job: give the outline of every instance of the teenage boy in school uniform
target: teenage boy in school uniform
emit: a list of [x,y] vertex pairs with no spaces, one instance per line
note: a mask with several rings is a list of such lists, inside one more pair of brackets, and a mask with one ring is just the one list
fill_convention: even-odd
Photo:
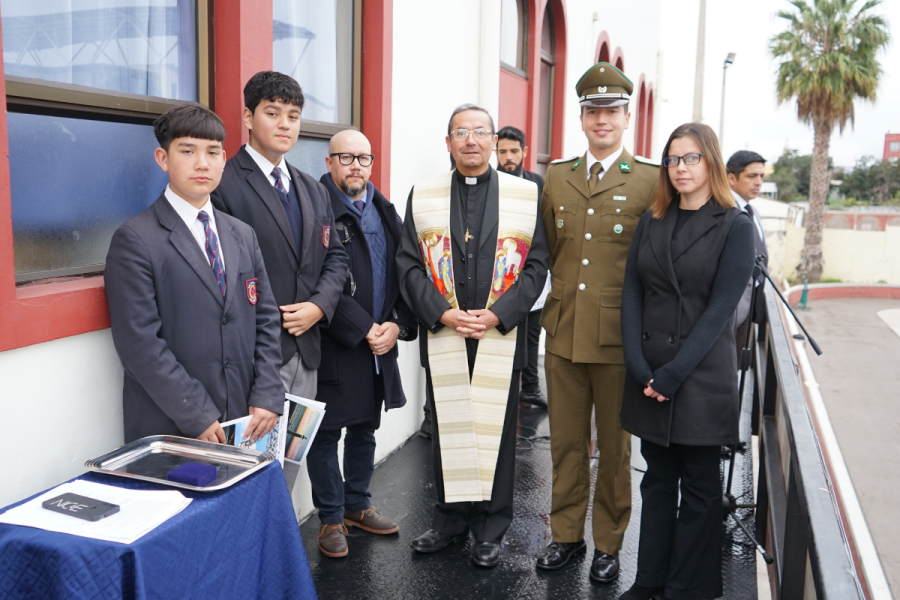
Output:
[[259,237],[260,247],[270,275],[274,297],[281,311],[281,378],[286,392],[313,400],[316,396],[317,374],[321,356],[319,327],[330,322],[342,293],[347,274],[348,258],[337,235],[331,235],[334,221],[330,196],[323,184],[286,162],[284,156],[297,142],[304,99],[301,88],[293,78],[280,73],[266,70],[251,77],[244,89],[243,121],[249,132],[249,143],[227,162],[221,184],[211,196],[216,207],[250,225]]
[[224,167],[224,125],[214,113],[199,105],[184,105],[169,110],[153,124],[159,145],[153,157],[170,178],[167,188],[151,206],[119,227],[113,236],[106,262],[105,283],[114,343],[124,369],[123,407],[126,443],[148,435],[171,434],[214,442],[225,442],[221,421],[252,415],[246,438],[256,439],[272,430],[285,401],[278,373],[280,362],[278,336],[280,320],[255,234],[249,226],[214,209],[208,194],[219,184]]

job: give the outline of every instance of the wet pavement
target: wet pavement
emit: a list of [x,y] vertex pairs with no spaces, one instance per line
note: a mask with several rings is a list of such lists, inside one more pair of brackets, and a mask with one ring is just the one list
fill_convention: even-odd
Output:
[[[451,599],[488,598],[519,599],[615,599],[632,585],[635,577],[640,509],[639,483],[644,466],[636,437],[632,447],[633,513],[620,556],[622,570],[617,583],[593,584],[588,576],[593,549],[589,512],[586,527],[587,554],[574,557],[568,565],[557,571],[536,571],[535,559],[550,540],[549,519],[552,471],[548,439],[518,440],[514,520],[502,543],[502,563],[491,570],[471,565],[468,550],[474,539],[451,545],[437,554],[421,555],[409,548],[412,540],[430,527],[432,508],[435,499],[430,441],[415,436],[376,468],[370,489],[374,507],[400,524],[400,532],[389,536],[376,536],[354,528],[348,537],[349,556],[334,560],[319,554],[317,545],[318,519],[314,514],[300,528],[319,598],[323,600],[340,599]],[[731,519],[726,523],[723,570],[726,600],[757,599],[756,564],[753,548]],[[549,436],[546,411],[520,404],[519,437]],[[733,491],[739,503],[752,502],[750,450],[738,454]],[[749,442],[749,412],[743,412],[742,433]],[[749,511],[741,510],[743,521],[753,531],[753,518]],[[596,477],[596,461],[592,461],[592,479]]]

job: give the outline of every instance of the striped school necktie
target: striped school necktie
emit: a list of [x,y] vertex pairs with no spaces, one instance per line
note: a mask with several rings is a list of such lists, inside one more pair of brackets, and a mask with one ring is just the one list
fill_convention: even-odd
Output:
[[225,297],[226,291],[226,285],[225,274],[217,236],[210,226],[210,216],[204,211],[200,211],[197,217],[203,224],[205,235],[205,248],[208,259],[213,272],[216,277],[219,288],[223,297]]

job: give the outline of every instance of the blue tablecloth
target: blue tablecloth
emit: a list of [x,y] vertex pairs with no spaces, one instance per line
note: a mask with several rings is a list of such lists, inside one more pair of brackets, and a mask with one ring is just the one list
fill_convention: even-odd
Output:
[[[0,598],[5,599],[172,599],[189,598],[220,599],[316,599],[316,593],[283,474],[277,462],[230,488],[219,492],[205,493],[181,492],[194,500],[186,509],[132,544],[125,545],[25,527],[0,524]],[[88,472],[81,479],[133,489],[174,489],[148,483]]]

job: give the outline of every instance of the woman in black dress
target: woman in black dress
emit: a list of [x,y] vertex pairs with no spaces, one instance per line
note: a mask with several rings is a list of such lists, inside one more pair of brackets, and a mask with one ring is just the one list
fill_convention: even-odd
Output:
[[727,182],[725,168],[715,134],[707,125],[688,123],[674,130],[665,147],[658,188],[652,210],[643,215],[636,229],[627,262],[621,312],[626,379],[621,418],[623,429],[641,438],[641,452],[648,466],[641,484],[642,508],[638,568],[635,584],[620,600],[643,600],[653,598],[702,600],[721,597],[722,491],[720,477],[720,447],[738,441],[739,408],[733,315],[752,272],[755,249],[753,226],[748,215],[736,207]]

